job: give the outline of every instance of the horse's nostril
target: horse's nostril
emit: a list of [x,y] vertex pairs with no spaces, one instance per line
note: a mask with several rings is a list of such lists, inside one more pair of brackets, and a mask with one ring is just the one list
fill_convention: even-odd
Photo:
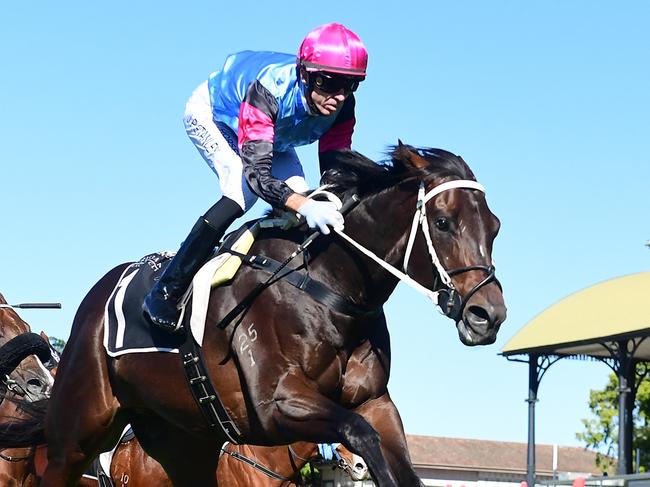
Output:
[[483,308],[479,306],[473,306],[475,305],[468,307],[468,311],[474,315],[477,319],[476,321],[478,321],[482,320],[486,322],[490,322],[490,317],[488,312]]
[[37,379],[29,379],[26,383],[26,387],[29,392],[36,393],[40,392],[44,389],[43,385],[41,381]]
[[356,463],[355,466],[356,469],[359,470],[364,470],[365,468],[365,466],[364,465],[360,463]]

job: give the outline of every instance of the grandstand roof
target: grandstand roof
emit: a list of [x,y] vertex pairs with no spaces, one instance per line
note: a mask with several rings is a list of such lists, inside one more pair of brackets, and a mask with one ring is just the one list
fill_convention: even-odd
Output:
[[532,353],[563,356],[572,355],[584,355],[596,357],[610,357],[608,345],[619,340],[634,338],[639,344],[633,356],[637,359],[650,361],[650,341],[643,338],[650,336],[650,312],[646,305],[650,297],[650,272],[642,272],[605,281],[570,295],[551,306],[530,321],[509,340],[502,350],[502,354],[507,356]]

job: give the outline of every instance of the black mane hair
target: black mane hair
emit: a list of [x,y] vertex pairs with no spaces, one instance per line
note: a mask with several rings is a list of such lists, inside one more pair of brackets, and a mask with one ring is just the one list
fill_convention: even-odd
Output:
[[[331,156],[335,162],[334,167],[323,174],[322,183],[334,185],[335,190],[344,191],[354,188],[360,196],[379,192],[394,185],[414,178],[423,179],[451,177],[475,180],[474,174],[461,157],[442,149],[428,148],[416,148],[402,144],[395,146],[390,146],[387,152],[388,159],[383,160],[378,163],[355,151],[338,151]],[[408,161],[412,153],[427,161],[429,165],[423,168],[416,168]]]
[[[386,153],[387,159],[376,162],[358,152],[349,150],[333,151],[328,152],[329,165],[334,166],[324,172],[321,179],[321,184],[329,184],[335,192],[340,194],[353,191],[360,197],[380,192],[402,182],[416,178],[420,180],[433,178],[454,177],[461,179],[475,180],[474,174],[461,157],[442,149],[430,148],[418,148],[400,143],[389,147]],[[417,168],[407,161],[413,152],[428,162],[428,166],[424,168]],[[269,209],[265,214],[265,218],[272,214],[281,214],[278,209]]]
[[13,402],[16,406],[19,416],[4,414],[0,415],[0,430],[2,433],[2,444],[0,444],[0,449],[8,448],[29,447],[40,445],[45,443],[45,418],[49,402],[49,398],[29,403],[21,398],[9,397],[6,390],[0,393],[0,402],[8,401]]

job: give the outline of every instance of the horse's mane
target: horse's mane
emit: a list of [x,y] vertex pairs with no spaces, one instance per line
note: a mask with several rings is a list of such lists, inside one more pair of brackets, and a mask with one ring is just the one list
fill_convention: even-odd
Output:
[[[338,151],[333,154],[334,168],[327,171],[323,174],[322,183],[332,185],[341,192],[352,189],[358,192],[359,196],[376,193],[402,182],[417,178],[419,180],[433,178],[453,177],[475,180],[474,174],[461,157],[445,150],[433,148],[414,148],[400,143],[396,146],[391,146],[387,152],[388,159],[383,160],[378,163],[355,151]],[[420,168],[415,168],[409,161],[414,153],[429,164]]]
[[[0,392],[0,431],[2,434],[2,443],[1,448],[26,447],[30,447],[45,443],[44,427],[44,421],[50,399],[44,399],[37,401],[31,403],[20,398],[10,397],[5,389]],[[13,403],[11,410],[15,408],[15,412],[5,412],[10,405],[4,403]]]
[[[328,162],[332,168],[324,172],[321,180],[322,184],[331,185],[331,189],[340,194],[353,190],[359,197],[380,192],[404,181],[415,179],[421,180],[431,178],[456,177],[460,179],[475,180],[475,176],[469,167],[461,157],[442,149],[432,148],[417,148],[400,143],[389,147],[386,153],[387,159],[376,162],[356,151],[348,150],[332,151],[328,154],[331,158]],[[417,168],[407,161],[414,153],[428,162],[428,166],[423,168]],[[268,216],[279,210],[269,209],[264,216]]]

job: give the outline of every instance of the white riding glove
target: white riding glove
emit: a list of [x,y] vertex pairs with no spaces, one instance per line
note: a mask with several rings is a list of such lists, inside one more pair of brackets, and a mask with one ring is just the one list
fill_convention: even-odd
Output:
[[344,219],[334,203],[327,201],[320,201],[309,199],[298,209],[298,213],[305,218],[310,228],[314,228],[318,227],[322,234],[326,235],[331,232],[327,225],[331,226],[336,230],[343,230],[344,226]]

